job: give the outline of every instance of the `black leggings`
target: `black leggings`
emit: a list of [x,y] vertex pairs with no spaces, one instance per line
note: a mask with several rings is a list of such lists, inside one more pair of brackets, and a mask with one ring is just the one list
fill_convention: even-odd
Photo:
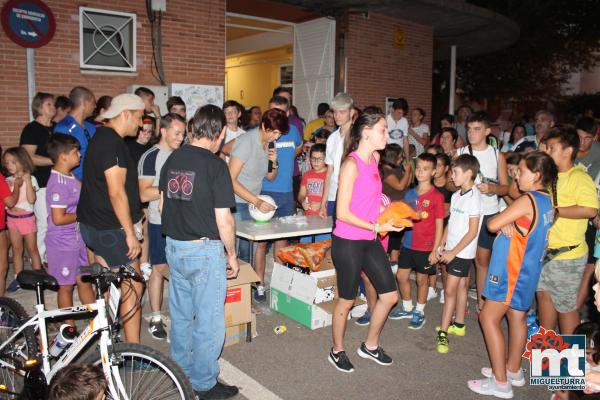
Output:
[[351,240],[342,238],[332,235],[332,257],[336,272],[339,297],[345,299],[350,300],[356,297],[359,284],[361,270],[365,271],[366,274],[374,286],[378,294],[382,294],[392,292],[396,290],[396,284],[389,260],[380,240]]

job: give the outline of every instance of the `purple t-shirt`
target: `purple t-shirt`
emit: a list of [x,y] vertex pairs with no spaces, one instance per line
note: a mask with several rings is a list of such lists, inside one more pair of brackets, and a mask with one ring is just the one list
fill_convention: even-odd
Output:
[[77,223],[62,225],[55,225],[52,220],[51,211],[52,208],[62,208],[66,209],[66,213],[76,213],[77,206],[79,199],[81,188],[81,183],[73,176],[67,176],[53,169],[47,184],[46,195],[46,202],[48,213],[48,223],[47,238],[61,244],[61,248],[70,243],[75,243],[79,238]]

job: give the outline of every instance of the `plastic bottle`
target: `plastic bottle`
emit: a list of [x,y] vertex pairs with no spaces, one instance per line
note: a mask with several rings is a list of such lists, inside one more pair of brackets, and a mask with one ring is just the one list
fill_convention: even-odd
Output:
[[60,328],[57,335],[52,343],[49,348],[49,354],[53,357],[59,357],[74,341],[77,336],[77,332],[73,326],[67,324],[63,324]]

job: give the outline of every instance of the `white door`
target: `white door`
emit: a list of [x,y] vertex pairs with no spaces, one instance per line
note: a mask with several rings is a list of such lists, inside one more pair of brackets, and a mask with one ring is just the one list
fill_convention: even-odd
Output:
[[335,39],[335,20],[320,18],[295,25],[294,32],[293,101],[302,117],[308,122],[317,117],[317,105],[322,102],[329,103],[334,95]]

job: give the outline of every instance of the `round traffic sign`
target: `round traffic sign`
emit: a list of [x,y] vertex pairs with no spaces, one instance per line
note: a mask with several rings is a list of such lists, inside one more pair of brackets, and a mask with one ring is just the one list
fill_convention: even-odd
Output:
[[55,32],[56,26],[54,17],[49,7],[40,0],[9,0],[2,8],[1,16],[2,26],[8,37],[14,42],[23,47],[32,48],[37,48],[45,45],[51,40]]

